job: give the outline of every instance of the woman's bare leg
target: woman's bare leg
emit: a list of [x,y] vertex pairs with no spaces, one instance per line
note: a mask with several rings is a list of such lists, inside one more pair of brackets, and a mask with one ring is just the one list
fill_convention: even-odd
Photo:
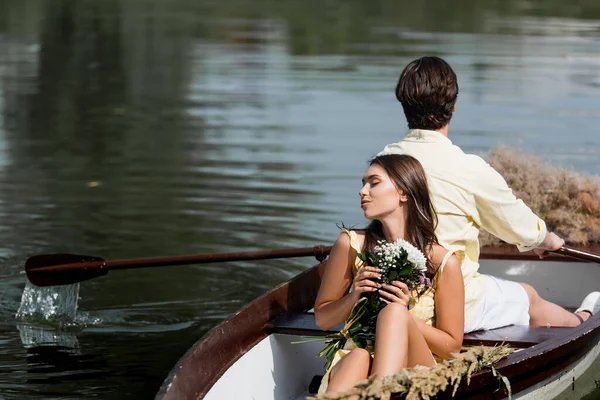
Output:
[[361,348],[354,349],[339,361],[330,371],[329,383],[326,392],[342,392],[350,389],[358,382],[367,378],[369,374],[371,360],[371,356],[367,350]]
[[425,340],[413,318],[405,306],[395,303],[388,303],[379,313],[377,320],[375,354],[371,374],[382,377],[398,373],[403,369],[417,365],[430,366],[434,364],[433,358]]
[[[577,315],[568,311],[563,308],[540,297],[536,290],[528,284],[522,283],[518,283],[524,287],[528,295],[530,302],[529,312],[530,318],[530,326],[538,327],[550,325],[550,326],[573,327],[578,326],[581,322]],[[590,315],[588,312],[578,313],[584,321],[588,319]]]

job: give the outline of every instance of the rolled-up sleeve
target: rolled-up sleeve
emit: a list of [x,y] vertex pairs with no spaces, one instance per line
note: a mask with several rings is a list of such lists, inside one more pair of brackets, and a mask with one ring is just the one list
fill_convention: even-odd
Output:
[[520,251],[527,251],[539,247],[545,238],[547,230],[545,222],[541,219],[521,200],[515,196],[502,176],[481,158],[476,157],[480,160],[476,180],[473,184],[473,193],[482,228],[506,242],[516,245]]

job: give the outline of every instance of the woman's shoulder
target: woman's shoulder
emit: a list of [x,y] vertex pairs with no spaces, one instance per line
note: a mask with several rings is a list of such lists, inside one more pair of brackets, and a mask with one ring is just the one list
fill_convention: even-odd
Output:
[[460,262],[457,256],[444,247],[438,244],[434,244],[431,250],[430,256],[430,260],[437,270],[441,268],[446,269],[448,268],[453,269],[460,269]]
[[340,234],[336,243],[341,242],[339,243],[345,245],[343,246],[351,247],[358,252],[360,252],[364,244],[365,238],[365,230],[361,230],[342,228]]

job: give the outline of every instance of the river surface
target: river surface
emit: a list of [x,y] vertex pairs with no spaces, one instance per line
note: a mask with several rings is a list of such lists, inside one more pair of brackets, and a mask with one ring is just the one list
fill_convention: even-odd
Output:
[[[460,96],[449,134],[454,143],[483,156],[498,145],[519,147],[551,163],[589,174],[600,174],[600,6],[594,1],[504,1],[311,1],[73,0],[4,0],[0,5],[0,399],[151,399],[175,362],[203,333],[254,298],[312,265],[313,259],[232,263],[118,271],[72,288],[34,292],[26,310],[38,312],[16,319],[25,286],[24,261],[33,254],[69,252],[113,259],[310,246],[334,242],[340,222],[350,226],[364,224],[357,193],[367,161],[387,144],[401,139],[407,125],[393,92],[399,73],[410,60],[423,55],[441,55],[453,66],[459,78]],[[52,309],[57,298],[65,302],[64,309]]]

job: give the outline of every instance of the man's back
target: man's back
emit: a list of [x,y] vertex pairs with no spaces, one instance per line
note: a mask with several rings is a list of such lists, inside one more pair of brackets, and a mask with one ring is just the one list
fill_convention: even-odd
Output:
[[576,315],[544,300],[531,286],[478,273],[479,246],[478,237],[480,227],[506,242],[517,245],[521,251],[534,249],[541,257],[546,250],[556,250],[564,245],[564,240],[546,229],[545,223],[520,200],[516,198],[500,174],[479,157],[465,154],[448,139],[449,125],[456,108],[459,90],[457,78],[449,64],[439,57],[426,56],[412,61],[403,69],[395,89],[395,96],[401,104],[410,131],[405,139],[398,143],[387,146],[381,154],[396,153],[411,155],[421,162],[426,173],[432,202],[438,214],[438,224],[436,231],[440,244],[456,252],[460,259],[465,285],[465,332],[483,329],[491,329],[512,324],[544,326],[549,323],[559,326],[576,326],[588,316],[600,311],[600,292],[594,292],[587,296]]

